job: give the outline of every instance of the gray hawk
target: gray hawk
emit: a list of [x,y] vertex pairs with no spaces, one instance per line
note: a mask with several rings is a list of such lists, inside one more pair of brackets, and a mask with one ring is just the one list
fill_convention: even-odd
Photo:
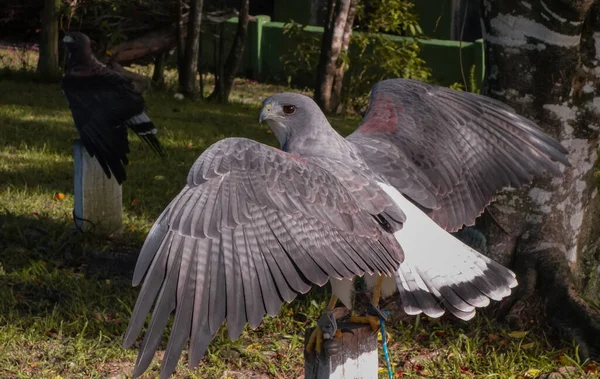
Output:
[[134,376],[140,376],[151,362],[172,311],[175,318],[161,368],[161,379],[171,375],[185,345],[189,340],[189,367],[196,366],[225,319],[231,340],[238,338],[247,322],[255,329],[265,315],[276,315],[284,301],[289,302],[315,284],[321,286],[331,280],[333,295],[328,308],[332,308],[338,298],[349,309],[352,279],[365,274],[368,287],[373,289],[373,304],[399,290],[404,308],[409,314],[423,313],[437,318],[446,310],[465,320],[473,316],[476,308],[507,296],[516,284],[515,274],[455,239],[449,232],[471,224],[504,186],[519,187],[546,172],[560,174],[558,162],[569,165],[564,147],[505,105],[483,96],[443,88],[411,80],[397,79],[382,81],[373,87],[369,108],[359,128],[345,139],[337,133],[312,99],[296,93],[275,94],[265,100],[258,120],[267,123],[281,145],[279,150],[244,138],[228,138],[211,145],[194,163],[188,175],[187,184],[156,220],[144,243],[134,272],[133,285],[143,282],[125,337],[124,347],[133,345],[153,305],[152,316],[138,354]]

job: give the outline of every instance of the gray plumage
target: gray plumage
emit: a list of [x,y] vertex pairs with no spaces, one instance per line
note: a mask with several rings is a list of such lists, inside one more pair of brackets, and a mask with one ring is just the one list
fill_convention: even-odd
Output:
[[[172,310],[176,315],[161,370],[161,378],[170,376],[186,343],[189,339],[189,366],[196,366],[225,319],[231,340],[239,336],[247,322],[255,329],[266,314],[275,315],[284,301],[289,302],[315,285],[363,274],[385,275],[396,280],[406,310],[440,316],[445,309],[464,319],[472,317],[475,308],[505,296],[516,283],[513,273],[464,245],[446,232],[471,223],[503,186],[523,184],[544,171],[557,172],[555,161],[567,163],[564,148],[506,106],[481,96],[458,92],[408,80],[396,79],[379,83],[373,90],[369,110],[359,129],[345,140],[335,132],[315,103],[306,96],[289,93],[275,95],[265,100],[258,120],[266,121],[282,146],[280,150],[247,139],[231,138],[215,143],[200,156],[190,170],[186,186],[157,219],[142,248],[134,274],[133,285],[143,282],[125,338],[124,347],[133,345],[154,303],[154,311],[138,356],[134,376],[142,374],[151,361]],[[440,254],[453,264],[433,267],[431,261],[407,257],[404,244],[417,256],[420,244],[430,253]],[[420,239],[420,232],[441,236],[442,244]],[[420,225],[431,230],[418,231]],[[452,262],[453,253],[459,261]]]

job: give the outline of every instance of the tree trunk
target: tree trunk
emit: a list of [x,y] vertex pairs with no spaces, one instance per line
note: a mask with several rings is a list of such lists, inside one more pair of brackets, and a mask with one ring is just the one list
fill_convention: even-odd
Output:
[[58,47],[59,34],[58,19],[61,2],[60,0],[45,0],[41,17],[42,21],[42,25],[40,39],[39,55],[37,67],[37,74],[42,78],[48,80],[56,80],[60,78],[59,56]]
[[177,51],[177,66],[180,71],[183,65],[185,51],[184,36],[183,29],[185,29],[183,16],[182,9],[182,0],[176,0],[175,19],[175,25],[176,27],[175,32],[175,36]]
[[182,65],[179,69],[179,81],[180,91],[187,96],[192,95],[196,89],[196,78],[198,59],[198,52],[200,40],[200,29],[202,16],[203,0],[191,0],[188,20],[187,35],[185,41],[185,50]]
[[153,73],[152,78],[152,82],[155,86],[159,88],[164,87],[165,82],[164,81],[164,77],[165,61],[166,55],[164,52],[159,54],[155,57],[155,61]]
[[214,91],[210,96],[209,100],[216,100],[221,103],[227,103],[229,98],[235,76],[243,60],[249,20],[249,0],[241,0],[240,9],[238,16],[238,23],[235,38],[223,69],[222,75],[219,75],[216,79]]
[[[332,87],[331,108],[337,112],[335,113],[340,113],[342,105],[342,92],[344,75],[347,68],[347,59],[340,62],[336,68]],[[344,55],[347,54],[351,39],[354,21],[358,0],[351,0],[350,6],[344,31],[340,54]]]
[[322,40],[322,46],[317,71],[317,76],[315,92],[314,96],[316,101],[325,112],[330,112],[337,108],[337,104],[332,103],[332,94],[334,79],[338,65],[338,59],[342,50],[344,34],[349,17],[352,0],[329,0],[328,5],[328,12]]
[[[495,222],[484,225],[491,257],[506,266],[513,262],[519,283],[514,296],[504,307],[511,322],[528,322],[517,315],[517,310],[530,309],[526,302],[537,299],[545,306],[546,321],[566,338],[576,340],[584,357],[600,357],[600,313],[588,305],[578,293],[596,300],[600,299],[600,207],[594,173],[598,150],[599,111],[593,104],[600,104],[600,90],[600,78],[594,76],[594,67],[585,67],[585,62],[596,63],[600,56],[594,46],[600,46],[600,25],[597,14],[586,18],[594,0],[555,0],[534,2],[527,6],[519,0],[485,0],[482,9],[482,23],[484,28],[486,79],[483,92],[512,106],[520,113],[535,121],[548,133],[554,136],[568,149],[571,166],[565,169],[562,177],[541,179],[521,190],[502,193],[488,209]],[[595,43],[585,41],[594,37],[598,39]]]

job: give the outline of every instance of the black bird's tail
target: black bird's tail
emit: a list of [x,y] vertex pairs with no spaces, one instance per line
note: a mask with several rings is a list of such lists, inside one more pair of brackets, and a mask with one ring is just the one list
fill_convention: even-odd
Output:
[[124,123],[129,127],[161,157],[164,158],[165,156],[159,141],[156,136],[157,130],[155,126],[148,116],[147,116],[145,112],[131,118]]

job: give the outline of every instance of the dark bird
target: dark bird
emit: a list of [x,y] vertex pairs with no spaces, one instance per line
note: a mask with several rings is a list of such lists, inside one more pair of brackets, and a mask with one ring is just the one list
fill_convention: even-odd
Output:
[[[258,120],[267,123],[280,143],[280,150],[244,138],[228,138],[215,143],[200,156],[190,170],[186,185],[157,219],[142,248],[133,276],[133,285],[143,282],[123,343],[126,348],[134,344],[150,310],[154,306],[133,374],[139,377],[150,364],[172,311],[176,314],[161,368],[161,379],[173,373],[184,346],[189,340],[189,367],[196,366],[225,319],[231,340],[238,338],[247,322],[255,329],[266,314],[275,315],[283,304],[310,290],[313,284],[321,286],[330,281],[334,292],[327,311],[331,311],[338,299],[350,309],[353,277],[367,274],[367,286],[374,289],[372,303],[377,307],[380,296],[386,297],[399,290],[405,311],[439,317],[446,310],[463,319],[470,319],[478,308],[509,295],[516,282],[514,273],[458,241],[450,232],[471,224],[500,190],[506,186],[519,187],[545,172],[560,174],[558,163],[568,164],[565,148],[506,105],[486,97],[452,90],[410,80],[397,79],[380,82],[373,88],[369,108],[359,128],[346,139],[336,133],[312,98],[292,93],[277,94],[265,100]],[[372,317],[353,317],[350,321],[373,322]]]
[[163,158],[164,154],[156,135],[157,129],[146,113],[146,107],[142,95],[135,90],[131,81],[119,73],[110,69],[96,59],[92,52],[90,39],[84,34],[77,32],[71,32],[62,39],[67,51],[67,70],[62,81],[62,90],[69,104],[74,122],[82,142],[89,154],[97,159],[109,179],[113,175],[120,185],[127,178],[124,166],[128,164],[127,154],[130,153],[127,127],[129,127],[157,153]]

